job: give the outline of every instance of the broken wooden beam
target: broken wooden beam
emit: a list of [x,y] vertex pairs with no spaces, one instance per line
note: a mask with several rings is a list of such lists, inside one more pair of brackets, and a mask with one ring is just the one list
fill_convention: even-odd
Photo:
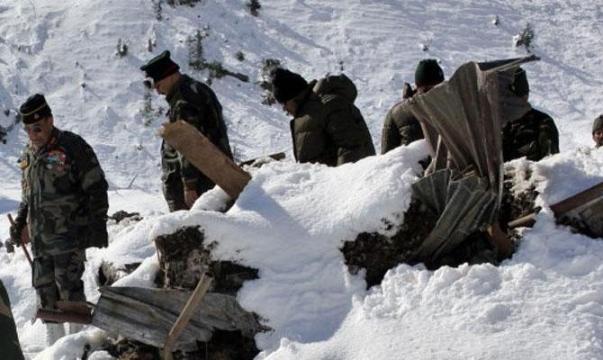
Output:
[[242,162],[239,163],[239,166],[253,165],[254,163],[262,161],[265,159],[267,160],[270,159],[278,161],[285,159],[286,155],[284,152],[277,152],[279,153],[275,153],[267,155],[252,159],[246,160]]
[[184,329],[188,324],[191,318],[211,285],[212,280],[203,272],[197,286],[191,295],[174,324],[169,332],[163,347],[163,357],[167,360],[172,360],[172,347]]
[[[556,219],[559,219],[563,216],[575,210],[587,206],[596,202],[603,198],[603,182],[596,185],[571,196],[561,201],[550,206],[551,209]],[[525,227],[529,227],[534,225],[538,211],[536,211],[524,216],[507,223],[508,228]]]
[[[93,314],[92,325],[104,330],[111,334],[120,335],[159,348],[163,347],[164,342],[185,304],[190,297],[191,292],[187,291],[171,289],[156,289],[132,287],[104,287],[100,289],[101,295]],[[257,333],[264,329],[253,314],[242,309],[234,296],[212,293],[208,293],[203,298],[200,305],[193,313],[191,319],[173,346],[173,350],[195,351],[197,341],[208,342],[211,338],[214,330],[239,331],[245,336],[251,338]]]

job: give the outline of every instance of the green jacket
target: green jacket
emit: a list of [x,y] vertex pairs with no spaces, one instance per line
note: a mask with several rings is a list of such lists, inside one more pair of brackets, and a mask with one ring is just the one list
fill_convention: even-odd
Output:
[[503,157],[505,162],[525,156],[528,160],[537,161],[548,155],[559,153],[559,136],[557,128],[552,118],[548,115],[535,109],[531,109],[521,118],[508,122],[503,128]]
[[393,149],[402,145],[407,145],[424,137],[419,121],[415,118],[406,106],[407,102],[403,100],[392,107],[386,115],[382,131],[381,144],[381,153],[384,154]]
[[297,103],[296,113],[290,123],[294,154],[297,161],[302,163],[309,162],[321,163],[330,166],[336,166],[346,163],[357,161],[367,156],[374,155],[375,151],[369,131],[360,111],[352,103],[341,96],[333,94],[316,95],[312,90],[317,81],[312,81],[304,91],[293,100]]
[[17,333],[11,310],[8,294],[1,280],[0,281],[0,335],[0,353],[3,359],[20,360],[24,359],[19,342]]
[[[183,74],[172,91],[166,97],[169,107],[169,118],[170,122],[181,120],[187,121],[194,126],[225,154],[232,158],[226,126],[222,114],[222,107],[215,94],[208,86]],[[161,148],[163,178],[164,184],[170,176],[177,176],[187,187],[203,191],[213,188],[215,184],[167,143],[163,142]]]
[[56,255],[62,253],[92,246],[107,246],[106,220],[108,207],[107,191],[108,187],[103,171],[92,148],[79,135],[54,128],[49,143],[37,151],[30,146],[26,147],[20,160],[20,166],[22,170],[22,199],[16,220],[17,224],[28,224],[29,232],[34,256]]

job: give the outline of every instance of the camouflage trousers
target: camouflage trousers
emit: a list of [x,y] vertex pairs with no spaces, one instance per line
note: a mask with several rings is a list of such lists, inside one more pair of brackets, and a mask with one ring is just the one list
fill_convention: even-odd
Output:
[[[170,211],[173,212],[179,210],[187,210],[190,208],[185,204],[184,193],[184,186],[181,178],[177,173],[173,173],[162,177],[163,187],[163,193]],[[199,196],[211,189],[216,185],[204,176],[199,178],[197,188],[196,190]]]
[[58,300],[69,301],[86,301],[82,279],[81,278],[84,271],[85,254],[85,250],[77,250],[53,256],[44,256],[35,258],[33,266],[33,285],[36,290],[42,308],[50,309],[54,309]]
[[10,306],[9,298],[6,290],[1,280],[0,281],[0,335],[0,353],[3,359],[11,359],[20,360],[24,359],[20,346],[17,333]]
[[179,210],[184,210],[188,209],[184,200],[184,188],[180,176],[173,173],[163,178],[162,177],[163,187],[163,191],[164,197],[168,205],[170,212],[173,212]]

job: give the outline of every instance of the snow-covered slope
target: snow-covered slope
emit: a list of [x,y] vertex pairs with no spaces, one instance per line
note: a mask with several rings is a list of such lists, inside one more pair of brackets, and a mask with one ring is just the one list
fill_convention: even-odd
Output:
[[[381,218],[393,215],[395,202],[403,211],[409,200],[404,190],[413,177],[400,178],[426,150],[419,145],[337,170],[286,163],[261,170],[229,215],[159,215],[167,210],[160,196],[158,140],[155,134],[162,118],[144,125],[141,63],[168,48],[186,73],[203,80],[208,74],[189,70],[186,37],[203,28],[210,35],[203,41],[205,58],[223,63],[226,68],[249,75],[252,81],[247,84],[228,76],[212,84],[225,109],[231,143],[240,160],[291,148],[287,116],[276,106],[260,105],[262,91],[258,84],[262,59],[275,58],[309,79],[342,69],[354,80],[359,90],[358,107],[363,111],[377,148],[384,114],[399,99],[403,81],[412,82],[416,61],[429,56],[439,59],[447,77],[463,62],[523,56],[526,50],[513,47],[512,38],[529,22],[535,30],[534,53],[543,60],[526,66],[531,86],[531,102],[556,118],[563,154],[538,165],[547,181],[541,202],[548,204],[602,179],[601,151],[586,155],[578,148],[591,146],[590,125],[595,116],[602,112],[599,93],[603,83],[602,1],[520,0],[495,1],[461,0],[431,1],[297,0],[263,1],[259,17],[251,17],[241,0],[204,1],[193,7],[162,7],[162,19],[158,21],[150,0],[0,0],[0,111],[0,125],[8,125],[21,101],[34,92],[46,93],[58,126],[82,134],[95,149],[111,183],[111,210],[141,211],[148,219],[135,227],[111,229],[113,243],[109,249],[88,252],[91,269],[104,257],[147,260],[146,266],[130,281],[146,282],[155,267],[149,233],[166,231],[184,223],[202,223],[217,234],[226,258],[235,250],[243,250],[242,260],[264,269],[265,278],[246,287],[240,297],[245,306],[270,318],[276,332],[257,338],[265,357],[283,358],[392,359],[406,355],[417,358],[559,358],[576,359],[601,357],[600,308],[603,298],[598,264],[603,255],[599,244],[558,227],[544,214],[512,261],[499,268],[484,266],[430,271],[402,266],[387,275],[383,286],[365,295],[359,278],[346,275],[336,246],[358,231],[376,229]],[[23,344],[31,356],[41,351],[41,325],[29,323],[35,307],[27,263],[22,254],[8,255],[0,249],[0,275],[9,289]],[[14,211],[18,203],[20,175],[15,162],[27,136],[17,126],[1,146],[0,174],[5,183],[0,192],[0,212]],[[87,337],[82,335],[42,354],[39,358],[70,358]],[[118,39],[128,42],[128,53],[124,58],[114,55]],[[95,296],[92,270],[86,273],[87,294]],[[233,235],[254,230],[263,236],[241,239]],[[272,265],[262,260],[267,252],[280,254]],[[7,222],[2,215],[0,237],[8,236]],[[155,110],[166,104],[158,95],[152,99]],[[157,44],[152,53],[146,49],[150,38]],[[321,304],[312,305],[326,294],[334,294]],[[291,299],[276,295],[286,287]],[[283,259],[296,259],[287,266],[281,267]],[[241,51],[246,59],[238,61],[235,54]],[[492,25],[496,15],[500,25]]]

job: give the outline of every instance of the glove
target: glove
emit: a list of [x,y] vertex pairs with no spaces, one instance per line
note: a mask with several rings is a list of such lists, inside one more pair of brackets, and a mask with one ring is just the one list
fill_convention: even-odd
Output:
[[21,243],[21,235],[26,224],[22,224],[18,222],[15,222],[15,223],[11,225],[9,231],[10,237],[13,243],[19,246]]

